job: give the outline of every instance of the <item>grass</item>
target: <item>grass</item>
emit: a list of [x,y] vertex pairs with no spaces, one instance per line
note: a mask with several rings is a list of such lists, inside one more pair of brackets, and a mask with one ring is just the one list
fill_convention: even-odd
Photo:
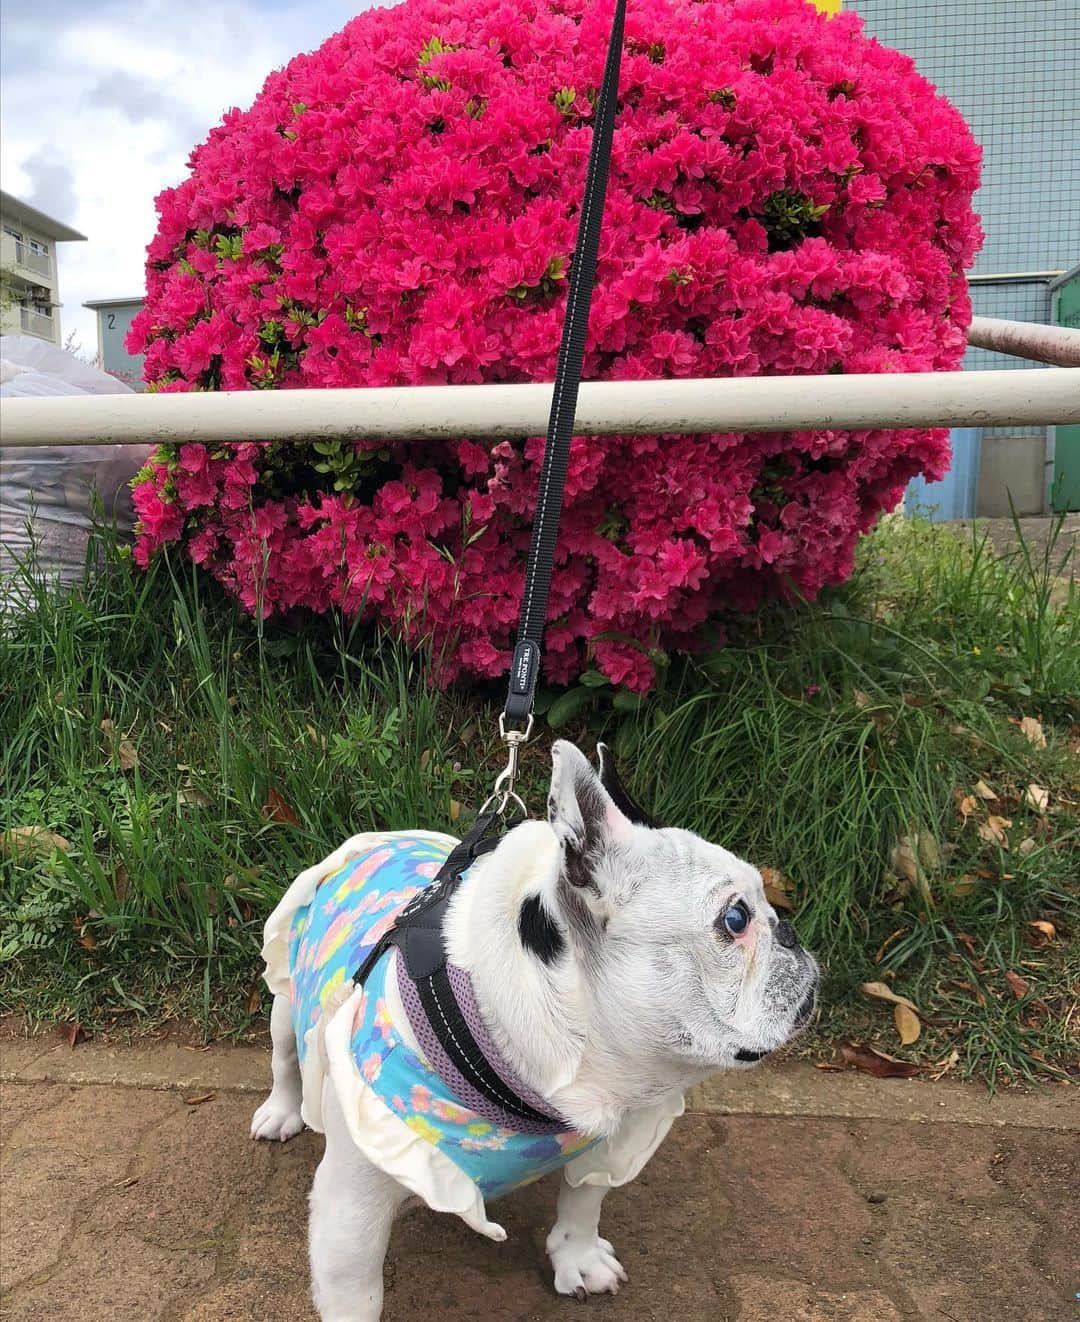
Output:
[[[887,521],[863,546],[854,579],[816,605],[772,610],[734,629],[727,649],[668,671],[658,692],[642,702],[590,674],[570,693],[541,695],[550,723],[574,738],[612,740],[639,795],[663,820],[694,828],[769,868],[770,888],[828,967],[822,1029],[924,1064],[1000,1082],[1063,1072],[1074,1053],[1076,858],[1080,856],[1080,599],[1063,577],[1060,543],[999,557],[976,535],[967,544],[931,524]],[[261,1021],[259,925],[290,878],[357,829],[419,825],[449,830],[475,806],[498,767],[491,695],[439,694],[427,685],[421,663],[367,630],[325,620],[293,628],[251,622],[190,570],[164,564],[141,576],[105,537],[106,569],[75,591],[27,582],[30,604],[5,618],[0,645],[0,827],[9,832],[0,862],[0,1007],[39,1021],[141,1027],[194,1017],[208,1034],[242,1033]],[[889,1005],[858,989],[882,981],[919,1007],[920,1039],[901,1050]],[[546,739],[528,748],[524,766],[532,804],[543,803]]]

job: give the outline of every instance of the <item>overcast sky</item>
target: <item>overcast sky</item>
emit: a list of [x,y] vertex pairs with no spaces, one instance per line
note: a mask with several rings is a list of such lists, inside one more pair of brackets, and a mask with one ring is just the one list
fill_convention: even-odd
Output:
[[155,229],[154,195],[184,177],[186,156],[230,106],[248,107],[268,73],[300,51],[313,49],[367,4],[369,0],[178,0],[6,0],[0,7],[0,77],[2,84],[1,187],[87,235],[89,242],[60,245],[60,294],[63,333],[76,332],[84,353],[96,353],[95,316],[80,306],[85,300],[128,296],[142,292],[144,251]]

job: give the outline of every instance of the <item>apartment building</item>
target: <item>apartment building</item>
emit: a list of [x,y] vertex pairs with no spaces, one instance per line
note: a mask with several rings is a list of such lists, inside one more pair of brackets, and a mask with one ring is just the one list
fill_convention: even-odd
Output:
[[0,191],[0,311],[0,334],[28,334],[58,346],[62,345],[57,250],[59,243],[86,240],[86,236],[5,192]]

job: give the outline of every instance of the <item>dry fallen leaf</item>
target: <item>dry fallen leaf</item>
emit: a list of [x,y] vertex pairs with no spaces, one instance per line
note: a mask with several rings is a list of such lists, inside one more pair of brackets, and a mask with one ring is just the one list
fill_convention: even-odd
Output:
[[462,809],[462,803],[452,798],[449,803],[449,814],[451,822],[456,822],[460,817]]
[[72,1049],[80,1042],[85,1039],[85,1033],[81,1025],[76,1021],[64,1023],[58,1025],[58,1031],[61,1037],[66,1041]]
[[1030,925],[1044,940],[1046,944],[1056,939],[1056,929],[1053,923],[1046,920],[1033,920]]
[[66,853],[71,849],[70,842],[60,835],[38,826],[21,826],[11,828],[0,835],[0,853],[13,857],[25,854],[48,858],[56,849]]
[[898,938],[906,933],[908,929],[903,927],[893,931],[885,940],[874,955],[873,963],[880,964],[889,946]]
[[132,771],[139,763],[138,752],[129,738],[121,738],[117,750],[117,761],[122,771]]
[[933,872],[939,869],[941,865],[941,849],[937,839],[930,831],[923,831],[918,834],[917,840],[919,863],[929,872]]
[[1045,748],[1048,744],[1041,724],[1037,719],[1025,716],[1019,721],[1019,728],[1029,742],[1038,748]]
[[917,1008],[911,1000],[896,993],[886,984],[879,981],[862,983],[859,988],[865,995],[909,1008],[913,1012],[917,1013]]
[[907,1004],[897,1003],[894,1007],[894,1021],[902,1046],[909,1046],[919,1038],[921,1027],[919,1016]]
[[953,987],[960,991],[969,994],[979,1006],[986,1006],[986,999],[983,993],[971,983],[965,980],[956,980],[955,979],[947,982],[944,986]]
[[129,875],[126,866],[121,862],[115,868],[112,875],[112,889],[114,897],[121,902],[125,900],[128,892],[129,882]]
[[794,908],[791,897],[792,884],[779,870],[764,866],[761,870],[766,898],[775,909],[790,911]]
[[262,995],[260,983],[255,983],[251,989],[247,1001],[247,1012],[249,1016],[253,1016],[257,1014],[261,1006]]
[[216,1093],[211,1091],[204,1094],[191,1097],[184,1097],[184,1103],[189,1106],[197,1106],[216,1099]]
[[206,794],[189,783],[177,789],[177,808],[183,808],[188,806],[201,807],[210,807],[213,800]]
[[872,702],[870,696],[863,691],[856,688],[853,691],[853,699],[857,708],[864,709],[870,706]]
[[908,833],[900,837],[890,853],[889,861],[892,872],[901,879],[917,887],[925,903],[932,906],[933,902],[928,875],[938,870],[941,863],[941,849],[933,833],[912,824],[908,829]]
[[263,820],[281,823],[296,826],[300,826],[300,821],[296,813],[275,787],[269,787],[267,794],[266,801],[260,811]]
[[1011,970],[1005,971],[1005,978],[1009,985],[1016,999],[1021,1000],[1027,994],[1029,987],[1028,982],[1018,974]]
[[935,1081],[939,1080],[943,1076],[950,1071],[959,1063],[960,1057],[958,1050],[954,1048],[942,1060],[935,1063],[931,1068],[930,1078]]
[[977,781],[973,792],[981,799],[985,801],[996,801],[998,797],[995,791],[981,779]]
[[976,809],[978,805],[978,801],[974,795],[967,795],[960,798],[958,804],[958,809],[962,817],[965,821]]
[[847,1043],[841,1043],[839,1049],[841,1058],[844,1063],[879,1078],[909,1078],[919,1073],[921,1069],[919,1065],[894,1059],[868,1048]]
[[1032,783],[1027,786],[1024,797],[1027,804],[1038,812],[1042,813],[1046,811],[1049,803],[1049,795],[1048,791],[1036,784]]
[[915,883],[918,879],[918,868],[917,847],[909,836],[902,836],[892,850],[890,856],[890,866],[893,871],[910,882]]
[[1036,841],[1031,837],[1026,837],[1017,847],[1019,853],[1022,857],[1026,857],[1032,853],[1036,847]]
[[1007,828],[1012,826],[1012,820],[996,815],[990,815],[984,823],[980,823],[978,827],[978,836],[987,843],[997,843],[1007,850],[1008,846]]
[[955,898],[961,898],[971,893],[975,888],[976,883],[975,878],[968,874],[964,874],[947,883],[950,894]]

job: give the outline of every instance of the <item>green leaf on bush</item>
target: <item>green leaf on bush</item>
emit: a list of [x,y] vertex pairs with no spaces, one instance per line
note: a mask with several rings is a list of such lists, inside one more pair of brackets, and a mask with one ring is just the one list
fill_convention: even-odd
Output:
[[539,716],[545,714],[560,696],[557,690],[549,688],[539,688],[536,693],[534,700],[534,713]]
[[564,726],[591,704],[594,698],[593,691],[583,686],[578,686],[563,693],[551,706],[547,714],[548,725],[554,729]]
[[591,669],[582,673],[579,677],[579,682],[589,688],[599,688],[609,684],[609,679],[599,671],[595,669]]
[[613,709],[618,712],[629,713],[635,713],[639,711],[644,701],[643,695],[620,689],[615,693],[612,703]]

